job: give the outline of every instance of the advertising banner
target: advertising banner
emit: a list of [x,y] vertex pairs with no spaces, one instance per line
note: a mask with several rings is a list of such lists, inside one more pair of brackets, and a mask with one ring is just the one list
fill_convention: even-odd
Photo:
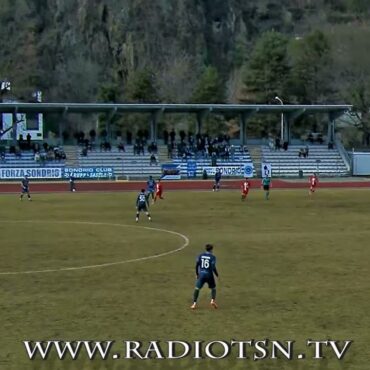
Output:
[[204,170],[206,171],[208,176],[214,176],[216,172],[216,170],[221,172],[222,176],[225,177],[253,177],[253,165],[252,163],[248,163],[248,164],[236,166],[217,166],[203,167],[203,172]]
[[261,167],[262,178],[271,177],[272,175],[272,169],[271,164],[267,163],[263,163],[262,162]]
[[67,167],[64,169],[64,173],[63,177],[65,178],[69,178],[71,176],[77,179],[106,179],[113,178],[114,176],[114,169],[110,167],[88,167],[68,168]]
[[176,164],[170,163],[166,164],[162,164],[162,177],[160,178],[167,180],[176,180],[181,179],[180,167],[181,166]]
[[62,168],[44,167],[46,168],[39,167],[37,168],[0,168],[0,179],[20,179],[27,175],[31,179],[58,179],[62,178]]

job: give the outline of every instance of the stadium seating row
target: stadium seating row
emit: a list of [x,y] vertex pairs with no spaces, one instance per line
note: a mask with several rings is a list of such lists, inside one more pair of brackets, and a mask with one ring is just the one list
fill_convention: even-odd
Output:
[[[63,167],[67,166],[76,167],[110,167],[114,169],[115,176],[126,178],[138,178],[150,175],[157,177],[161,175],[161,164],[166,163],[172,163],[178,165],[182,176],[187,176],[187,159],[177,158],[176,152],[173,159],[167,157],[167,150],[165,146],[160,146],[156,155],[155,162],[151,161],[151,153],[146,153],[142,155],[134,155],[132,146],[127,146],[125,153],[113,147],[111,151],[89,151],[86,156],[78,153],[78,148],[74,147],[75,155],[74,161],[69,160],[63,161],[49,161],[35,162],[33,152],[22,152],[21,157],[8,153],[0,160],[0,167]],[[271,164],[273,176],[297,176],[301,170],[304,176],[317,172],[321,175],[334,176],[344,176],[349,174],[347,167],[337,149],[328,149],[324,146],[318,145],[308,145],[308,156],[304,158],[298,155],[301,147],[293,144],[286,150],[271,150],[267,145],[260,148],[262,162]],[[226,160],[217,159],[217,165],[228,166],[240,166],[254,162],[249,151],[244,148],[236,147],[233,157]],[[197,164],[196,176],[202,176],[203,167],[211,165],[211,158],[193,158]],[[68,158],[73,158],[73,155],[68,155]],[[255,163],[256,168],[260,165]],[[71,153],[71,147],[68,152]]]

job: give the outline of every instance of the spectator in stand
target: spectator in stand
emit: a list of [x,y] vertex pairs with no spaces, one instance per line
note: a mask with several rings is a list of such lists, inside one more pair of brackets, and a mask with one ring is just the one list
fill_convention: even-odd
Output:
[[123,142],[121,142],[123,141],[119,142],[117,147],[118,147],[119,152],[125,152],[125,148]]
[[314,141],[314,140],[312,132],[310,132],[307,139],[308,139],[308,140],[312,145]]
[[81,152],[81,155],[85,157],[86,157],[88,152],[87,150],[88,149],[84,147]]
[[179,134],[181,142],[183,143],[185,140],[186,134],[184,130],[181,130]]
[[306,145],[305,150],[305,157],[308,157],[309,153],[309,147],[310,146]]
[[139,154],[145,155],[145,149],[144,144],[142,141],[139,145]]
[[157,146],[155,142],[152,142],[148,147],[148,151],[149,153],[153,153],[156,154],[158,150]]
[[86,140],[83,140],[83,144],[86,148],[88,150],[92,150],[92,145],[91,141],[88,140],[88,139],[84,139]]
[[40,147],[38,143],[34,143],[33,146],[33,152],[35,153],[40,151]]
[[171,144],[174,144],[175,140],[176,134],[173,128],[170,133],[170,136]]
[[26,137],[27,144],[27,148],[28,150],[31,149],[31,136],[29,132]]
[[319,132],[317,139],[317,140],[319,144],[323,144],[324,141],[323,140],[322,134],[320,133]]
[[328,144],[328,149],[330,150],[334,149],[334,143],[331,141],[329,141]]
[[304,156],[304,149],[302,148],[301,147],[298,153],[298,157],[300,158]]
[[48,151],[48,147],[49,147],[47,143],[45,141],[43,144],[44,151],[47,152]]
[[168,145],[169,134],[167,130],[165,130],[163,131],[164,145]]
[[269,145],[270,150],[274,150],[275,148],[275,146],[274,141],[272,137],[270,137],[268,143],[268,147]]
[[211,155],[211,164],[213,167],[217,166],[217,155],[215,151],[213,151]]
[[150,157],[150,165],[157,165],[157,160],[155,155],[154,154],[153,152]]
[[24,149],[23,144],[24,146],[24,141],[23,136],[24,135],[20,134],[18,140],[18,145],[21,150]]
[[55,160],[59,160],[60,159],[59,150],[59,146],[58,148],[57,146],[53,148],[54,156]]
[[34,156],[34,161],[38,163],[41,161],[40,153],[38,152],[36,152]]
[[281,148],[281,144],[280,139],[281,138],[277,137],[275,139],[275,150],[280,150]]
[[4,151],[1,151],[0,154],[0,158],[1,162],[5,162],[6,160],[6,155]]
[[225,160],[229,160],[230,156],[230,148],[227,144],[227,146],[225,146],[224,156]]
[[188,142],[190,147],[193,147],[194,145],[194,138],[193,133],[189,131],[188,134]]
[[101,143],[100,148],[102,152],[102,150],[107,151],[111,151],[111,144],[107,141],[105,141]]
[[53,161],[55,159],[54,152],[52,148],[49,148],[49,149],[47,153],[47,160],[49,161]]
[[283,148],[285,152],[286,151],[288,150],[288,143],[286,140],[283,144]]

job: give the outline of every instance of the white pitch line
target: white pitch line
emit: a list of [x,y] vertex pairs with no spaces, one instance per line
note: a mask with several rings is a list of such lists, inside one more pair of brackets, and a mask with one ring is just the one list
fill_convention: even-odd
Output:
[[179,252],[184,249],[188,246],[190,242],[187,236],[177,232],[165,229],[149,227],[137,225],[131,225],[107,223],[94,222],[76,221],[54,221],[32,220],[25,220],[23,221],[19,220],[15,221],[7,220],[0,220],[0,223],[40,223],[63,224],[89,225],[96,226],[100,225],[118,227],[124,227],[141,228],[153,231],[163,232],[175,235],[180,237],[185,241],[182,245],[176,249],[158,254],[150,256],[143,257],[127,260],[113,262],[93,265],[84,266],[68,267],[63,267],[56,269],[34,270],[24,271],[4,272],[0,272],[0,275],[13,275],[30,274],[47,273],[67,271],[72,271],[88,269],[93,269],[112,266],[135,262],[139,262],[162,257]]

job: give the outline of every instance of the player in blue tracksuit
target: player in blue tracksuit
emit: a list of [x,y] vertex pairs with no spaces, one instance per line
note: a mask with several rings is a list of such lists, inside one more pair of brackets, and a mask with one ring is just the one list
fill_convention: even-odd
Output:
[[191,308],[194,309],[197,307],[197,302],[199,295],[199,291],[206,282],[211,290],[211,301],[210,303],[212,307],[217,308],[218,307],[215,301],[216,297],[216,286],[215,279],[214,275],[219,276],[216,267],[216,258],[213,254],[213,245],[207,243],[206,248],[206,252],[200,254],[197,258],[195,267],[197,280],[194,292],[193,301]]
[[24,194],[27,194],[28,200],[31,201],[31,198],[29,190],[29,180],[27,175],[22,179],[21,184],[21,189],[20,200],[24,200],[23,199]]
[[151,195],[152,201],[153,203],[154,201],[154,197],[155,193],[156,183],[152,176],[149,176],[149,178],[147,182],[147,194],[149,198]]
[[222,175],[220,170],[218,170],[220,169],[216,170],[215,177],[215,182],[213,186],[213,191],[219,191],[220,187],[220,183]]
[[136,222],[140,221],[139,220],[139,216],[141,211],[146,212],[146,214],[148,218],[149,221],[151,221],[151,217],[148,210],[149,208],[148,200],[146,195],[145,193],[145,189],[141,189],[141,191],[137,197],[136,204],[136,210],[137,208],[136,217]]

